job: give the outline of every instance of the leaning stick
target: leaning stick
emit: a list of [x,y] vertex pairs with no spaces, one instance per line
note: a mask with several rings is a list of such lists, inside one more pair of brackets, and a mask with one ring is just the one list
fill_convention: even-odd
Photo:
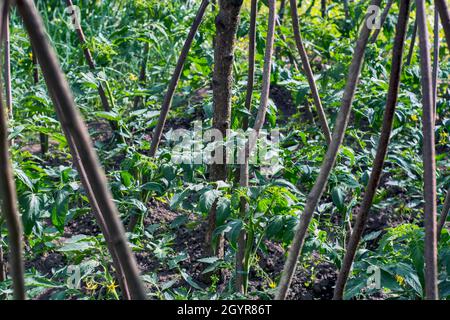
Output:
[[[141,85],[145,85],[146,81],[146,71],[147,67],[148,57],[150,46],[148,42],[146,42],[144,46],[142,59],[138,82]],[[138,95],[134,98],[133,106],[133,110],[137,109],[140,105],[142,100],[142,96]]]
[[299,26],[299,20],[296,0],[290,0],[291,13],[293,29],[295,38],[296,45],[300,55],[304,72],[305,72],[311,91],[313,98],[318,114],[321,127],[328,145],[330,144],[331,140],[331,135],[327,120],[321,101],[316,84],[307,53],[303,43]]
[[165,124],[172,102],[173,97],[179,81],[184,65],[185,61],[187,57],[193,41],[199,27],[203,19],[206,10],[210,0],[203,0],[200,6],[194,21],[192,25],[187,38],[185,42],[178,60],[176,67],[169,84],[168,90],[165,96],[156,128],[155,129],[149,153],[150,157],[154,157],[158,148],[162,135]]
[[405,65],[408,66],[411,64],[412,57],[414,53],[414,49],[417,35],[417,27],[418,29],[417,23],[417,19],[416,19],[413,27],[413,31],[411,41],[409,50]]
[[[250,22],[249,35],[248,71],[248,76],[246,94],[245,109],[249,111],[251,110],[251,106],[253,94],[254,85],[255,65],[255,60],[256,38],[256,27],[257,5],[257,0],[252,0],[251,3]],[[248,115],[245,115],[243,121],[243,129],[244,131],[248,129],[249,118]]]
[[[366,15],[364,23],[355,47],[354,54],[349,72],[348,79],[342,100],[342,104],[336,122],[332,139],[326,154],[318,177],[313,188],[308,196],[304,211],[302,215],[290,248],[275,298],[279,300],[285,299],[289,288],[306,235],[308,227],[318,203],[325,189],[331,171],[334,166],[340,146],[342,143],[349,120],[351,108],[364,59],[364,52],[367,45],[369,36],[371,31],[368,26],[368,21],[372,13],[368,11]],[[371,5],[379,6],[381,0],[372,0]]]
[[[17,196],[14,178],[9,151],[8,133],[6,111],[3,101],[0,84],[0,199],[1,209],[6,221],[8,232],[11,270],[11,274],[13,282],[14,299],[19,300],[25,300],[24,269],[23,256],[22,225],[17,205]],[[6,19],[9,8],[9,1],[5,1],[3,4],[1,19],[1,30],[0,43],[3,44]]]
[[342,300],[346,283],[351,269],[356,252],[368,219],[369,213],[380,179],[390,139],[393,123],[399,90],[402,66],[402,60],[409,15],[410,0],[402,0],[400,6],[392,58],[389,88],[381,133],[376,155],[372,168],[370,177],[359,212],[348,243],[342,265],[337,280],[334,292],[333,300]]
[[[90,51],[87,45],[86,39],[82,28],[80,22],[79,17],[75,17],[73,21],[75,24],[75,29],[80,43],[82,47],[85,58],[89,67],[92,72],[96,71],[96,66],[94,60]],[[104,111],[109,112],[111,109],[109,101],[106,95],[105,90],[102,83],[99,80],[98,85],[98,92],[101,100],[102,106]],[[114,121],[110,121],[110,125],[114,132],[117,130],[117,125]],[[72,0],[66,0],[66,4],[68,8],[73,8],[73,4]]]
[[439,241],[440,235],[445,225],[448,214],[450,210],[450,188],[448,188],[445,200],[442,210],[442,211],[440,215],[439,223],[437,231],[437,236]]
[[423,154],[424,176],[424,197],[425,203],[424,208],[425,242],[425,295],[427,300],[438,300],[437,277],[437,251],[436,200],[436,173],[435,150],[435,139],[434,128],[435,124],[433,103],[430,54],[429,47],[429,38],[427,24],[425,4],[424,0],[416,0],[417,14],[419,37],[420,58],[423,112]]
[[10,39],[9,16],[9,9],[6,14],[4,25],[5,27],[5,53],[4,60],[5,58],[4,66],[5,70],[6,98],[6,106],[9,112],[9,118],[13,120],[13,113],[12,96],[11,75],[11,71],[10,48]]
[[[66,137],[73,160],[74,164],[79,172],[80,179],[86,191],[86,193],[94,215],[104,237],[112,258],[118,277],[119,284],[125,299],[130,300],[129,288],[128,287],[122,269],[121,262],[118,258],[115,248],[112,244],[111,237],[108,231],[108,229],[95,196],[90,185],[89,179],[87,175],[75,143],[73,138],[67,128],[63,126],[62,129]],[[67,121],[64,117],[63,109],[60,107],[59,103],[55,103],[55,108],[57,115],[60,120]]]
[[370,42],[373,43],[375,43],[381,31],[389,13],[389,11],[393,3],[393,0],[388,0],[388,3],[387,1],[386,6],[383,11],[381,16],[380,23],[380,27],[377,29],[376,30],[371,38]]
[[130,290],[131,299],[145,299],[145,293],[140,280],[137,266],[126,239],[124,229],[115,206],[112,200],[112,196],[107,186],[106,176],[100,165],[88,134],[87,129],[75,104],[66,79],[61,71],[59,63],[54,50],[51,46],[45,32],[43,22],[32,0],[16,0],[18,11],[22,17],[38,59],[53,102],[60,107],[64,117],[60,119],[61,125],[66,128],[73,140],[84,168],[89,179],[89,184],[96,199],[111,238],[111,243],[114,247],[123,269],[123,273]]
[[448,50],[450,50],[450,14],[448,6],[446,2],[446,0],[435,0],[435,5],[438,11],[441,21],[442,27],[443,27],[446,39]]
[[[269,16],[264,63],[261,97],[260,104],[253,129],[254,135],[251,136],[244,146],[244,164],[241,165],[240,170],[240,187],[248,187],[249,179],[249,158],[255,146],[256,141],[263,126],[265,120],[269,98],[271,73],[276,20],[276,5],[275,0],[269,0]],[[236,288],[240,293],[243,287],[245,293],[247,290],[248,274],[244,274],[245,270],[243,270],[249,266],[249,256],[245,257],[245,249],[248,239],[246,239],[246,234],[243,229],[240,234],[238,246],[238,251],[236,255]],[[241,213],[245,213],[247,205],[245,199],[246,198],[241,198]]]
[[436,120],[438,116],[437,113],[437,104],[438,90],[439,58],[439,49],[440,45],[439,28],[440,24],[439,23],[439,14],[435,5],[434,12],[434,27],[433,34],[434,32],[433,38],[434,36],[433,43],[433,60],[432,77],[433,99],[434,119]]

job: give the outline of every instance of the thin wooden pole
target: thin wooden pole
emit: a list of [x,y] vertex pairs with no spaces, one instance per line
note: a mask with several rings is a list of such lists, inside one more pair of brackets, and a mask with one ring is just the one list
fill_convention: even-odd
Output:
[[441,21],[442,26],[444,30],[445,35],[447,44],[447,49],[450,50],[450,14],[448,5],[445,0],[435,0],[435,5],[438,11]]
[[172,100],[180,78],[185,62],[194,39],[202,20],[210,0],[202,0],[196,16],[192,25],[177,62],[177,64],[164,99],[157,125],[155,129],[149,154],[151,158],[155,156],[160,142],[167,117],[172,104]]
[[[15,182],[9,152],[9,148],[6,109],[3,100],[2,87],[0,83],[0,197],[1,211],[5,218],[8,231],[9,247],[11,271],[11,275],[13,282],[13,291],[15,300],[25,300],[24,267],[23,258],[22,223],[19,214],[17,203],[17,196]],[[9,9],[9,1],[4,1],[3,4],[1,18],[1,31],[0,42],[2,45],[5,38],[5,24]]]
[[[87,63],[91,71],[96,72],[96,66],[91,52],[87,45],[86,39],[82,28],[80,22],[79,17],[75,17],[73,21],[75,23],[74,27],[75,29]],[[98,92],[101,100],[102,106],[104,111],[109,112],[111,111],[110,103],[107,97],[103,84],[99,80],[98,85]],[[109,121],[110,125],[113,131],[115,131],[118,129],[116,121]],[[69,9],[74,7],[72,0],[66,0],[66,4]]]
[[444,203],[440,216],[439,223],[437,231],[437,235],[438,239],[439,240],[441,233],[445,225],[449,211],[450,211],[450,187],[447,191],[446,197]]
[[[240,167],[240,186],[245,188],[248,187],[249,181],[249,158],[255,146],[254,142],[257,140],[264,123],[268,104],[270,88],[270,84],[272,64],[275,33],[276,17],[276,5],[275,0],[269,0],[269,15],[266,45],[264,60],[264,64],[261,97],[260,104],[253,129],[254,135],[246,142],[244,152],[244,163]],[[248,283],[248,275],[247,270],[249,266],[250,255],[245,256],[247,244],[246,234],[245,230],[242,230],[239,237],[238,250],[236,257],[236,289],[240,292],[244,291],[246,294]],[[245,198],[241,198],[241,212],[245,217],[245,212],[247,208],[247,204]],[[252,245],[250,241],[248,245]]]
[[[256,28],[257,6],[257,0],[251,0],[250,25],[249,32],[249,36],[248,63],[248,73],[246,95],[245,108],[249,111],[251,110],[251,106],[254,88],[255,62],[256,38]],[[249,117],[245,114],[243,121],[243,129],[244,131],[248,129]]]
[[380,27],[377,29],[376,30],[371,38],[370,42],[373,43],[375,43],[383,27],[388,15],[394,1],[392,0],[388,0],[384,9],[381,16],[380,23]]
[[425,0],[416,0],[418,28],[419,34],[420,60],[422,91],[423,117],[423,153],[424,175],[424,195],[425,203],[424,207],[425,233],[425,287],[426,299],[430,300],[434,300],[438,299],[437,279],[437,232],[436,219],[437,215],[436,210],[436,173],[435,150],[435,139],[434,128],[435,124],[433,102],[433,95],[429,38],[426,15]]
[[417,18],[414,23],[412,36],[409,50],[405,65],[407,66],[411,64],[412,57],[414,53],[415,44],[417,35]]
[[75,104],[67,82],[61,70],[56,54],[50,44],[45,32],[43,22],[33,2],[29,0],[17,0],[16,4],[19,12],[22,17],[38,59],[53,102],[60,107],[64,117],[60,119],[61,125],[66,128],[73,140],[89,181],[89,186],[84,186],[87,188],[91,187],[96,199],[111,238],[111,244],[114,246],[130,291],[131,299],[146,299],[136,262],[128,245],[123,226],[116,208],[112,200],[112,195],[108,189],[106,177],[100,165],[88,133],[87,129]]
[[12,96],[11,75],[11,71],[10,48],[10,34],[9,9],[4,20],[6,20],[5,25],[5,59],[4,66],[5,70],[6,98],[6,105],[9,111],[9,118],[13,120],[13,109]]
[[387,152],[391,134],[399,90],[402,66],[402,62],[404,47],[409,15],[410,0],[401,0],[393,51],[389,87],[384,115],[384,119],[375,159],[372,166],[372,170],[360,209],[347,246],[346,251],[338,278],[336,283],[333,300],[339,300],[343,299],[344,290],[353,262],[355,255],[369,216],[369,212],[379,183]]
[[[100,207],[90,185],[89,179],[86,173],[73,137],[67,128],[63,126],[62,129],[66,137],[75,167],[76,167],[79,173],[80,179],[84,187],[95,218],[105,238],[108,248],[111,253],[112,258],[118,277],[118,281],[125,299],[129,300],[131,299],[128,286],[126,282],[126,279],[123,273],[123,268],[119,259],[115,248],[112,244],[112,239],[110,235],[106,224],[103,218]],[[58,118],[64,121],[69,121],[65,118],[63,110],[57,102],[55,108]]]
[[435,122],[438,117],[437,110],[438,87],[439,63],[439,49],[440,45],[439,32],[440,28],[439,19],[439,14],[435,5],[434,11],[434,15],[433,46],[433,61],[432,76],[433,98],[433,102],[434,116]]
[[299,20],[296,0],[290,0],[291,15],[292,19],[292,23],[296,45],[300,55],[303,69],[307,78],[313,98],[318,114],[321,127],[327,143],[329,145],[331,141],[331,135],[328,123],[321,101],[318,91],[317,87],[312,70],[310,65],[308,56],[302,40],[299,24]]
[[[364,54],[370,34],[370,30],[368,24],[368,20],[371,16],[373,12],[368,12],[358,38],[348,76],[348,80],[343,95],[341,108],[338,115],[331,142],[329,146],[320,170],[320,172],[313,188],[307,198],[307,201],[288,254],[275,299],[282,300],[286,298],[289,287],[296,268],[299,255],[303,246],[309,224],[320,199],[325,189],[331,171],[334,166],[340,146],[342,143],[349,120],[351,108],[364,59]],[[381,0],[372,0],[370,5],[379,6]]]
[[[148,58],[150,46],[149,41],[144,44],[143,54],[140,71],[138,81],[139,85],[143,86],[146,82],[146,74]],[[133,105],[133,109],[137,109],[141,104],[142,100],[142,96],[141,95],[137,95],[134,99]]]

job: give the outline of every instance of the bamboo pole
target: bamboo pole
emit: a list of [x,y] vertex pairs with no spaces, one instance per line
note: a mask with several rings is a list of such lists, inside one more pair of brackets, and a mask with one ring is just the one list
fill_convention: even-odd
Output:
[[325,136],[325,139],[328,145],[330,144],[331,140],[331,135],[327,119],[323,108],[314,77],[312,70],[310,65],[308,56],[302,40],[299,24],[299,20],[296,0],[290,0],[292,23],[296,45],[300,55],[303,69],[307,78],[313,98],[319,118],[320,125]]
[[[2,86],[0,83],[0,197],[1,211],[6,221],[8,232],[10,261],[11,269],[11,275],[13,283],[13,292],[15,300],[25,300],[24,267],[23,258],[22,223],[19,214],[17,203],[17,196],[15,182],[9,152],[9,148],[7,122],[7,111],[3,101]],[[3,45],[5,37],[6,25],[10,2],[8,0],[3,2],[1,18],[1,28],[0,43]]]
[[210,0],[202,0],[196,16],[192,25],[177,62],[176,67],[169,84],[168,90],[165,95],[158,122],[153,135],[150,151],[149,154],[151,158],[155,156],[160,142],[167,117],[171,107],[173,97],[176,89],[187,57],[195,36],[201,23]]
[[422,91],[423,117],[423,152],[424,174],[424,196],[425,202],[424,209],[425,231],[425,291],[427,300],[434,300],[438,299],[437,279],[437,237],[436,214],[436,173],[435,150],[435,138],[434,129],[435,123],[434,119],[433,94],[429,45],[429,38],[427,24],[425,4],[425,0],[416,0],[418,28],[419,34],[420,60]]
[[410,0],[401,0],[397,25],[397,29],[394,41],[389,88],[387,95],[386,107],[384,113],[384,119],[375,159],[372,166],[372,170],[360,209],[348,243],[342,265],[337,280],[334,292],[333,300],[342,300],[346,283],[349,276],[355,255],[369,217],[369,213],[380,179],[390,139],[398,96],[402,67],[402,62],[404,47],[409,15]]
[[[342,104],[336,122],[331,142],[329,146],[320,170],[320,172],[313,188],[308,196],[304,211],[301,218],[288,254],[275,299],[282,300],[286,298],[289,287],[296,268],[298,258],[302,249],[309,225],[315,210],[324,191],[331,171],[334,166],[340,146],[342,143],[349,120],[351,108],[364,59],[364,54],[370,34],[370,30],[368,24],[368,19],[372,17],[373,12],[367,12],[355,49],[348,76],[348,79],[342,100]],[[381,0],[372,0],[371,5],[379,6]]]
[[115,249],[130,291],[131,299],[145,299],[145,293],[139,277],[139,272],[134,258],[128,245],[123,226],[116,208],[112,200],[112,196],[107,187],[107,180],[97,158],[86,128],[79,112],[76,107],[66,79],[62,73],[56,55],[47,38],[42,20],[33,2],[29,0],[16,0],[17,8],[23,19],[42,69],[43,75],[49,89],[51,97],[55,105],[60,107],[64,117],[60,119],[62,126],[66,129],[73,141],[89,180],[89,186],[84,186],[87,190],[90,186],[96,199],[111,238],[111,244]]

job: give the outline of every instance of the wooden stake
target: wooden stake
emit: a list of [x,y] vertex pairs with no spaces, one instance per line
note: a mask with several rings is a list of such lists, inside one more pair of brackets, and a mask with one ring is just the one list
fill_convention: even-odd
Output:
[[397,25],[397,29],[394,41],[389,88],[381,133],[376,154],[368,184],[365,191],[363,200],[359,211],[347,246],[346,251],[338,278],[336,283],[333,300],[339,300],[343,299],[344,290],[353,262],[355,255],[369,216],[369,212],[379,183],[390,139],[397,101],[401,75],[403,54],[409,15],[410,0],[401,0]]
[[167,117],[172,104],[172,100],[180,78],[187,57],[195,36],[201,23],[210,0],[202,0],[202,1],[183,47],[180,55],[178,59],[176,67],[169,84],[168,90],[165,96],[156,128],[155,129],[149,154],[151,158],[155,156],[160,142]]
[[448,6],[446,2],[446,0],[435,0],[435,5],[438,11],[441,21],[442,26],[444,30],[445,35],[447,44],[447,49],[450,50],[450,14]]
[[[256,141],[263,126],[265,119],[269,98],[271,73],[272,65],[274,40],[276,20],[276,5],[275,0],[269,0],[269,16],[264,65],[262,84],[262,88],[260,104],[253,129],[255,136],[245,143],[244,163],[240,168],[240,187],[248,187],[249,179],[249,158],[255,146]],[[250,265],[250,255],[245,255],[246,252],[253,244],[249,242],[247,247],[246,231],[242,229],[239,237],[238,250],[236,257],[236,289],[237,291],[246,293],[248,284],[248,269]],[[241,213],[244,217],[247,209],[247,204],[245,198],[241,198]]]
[[[302,215],[289,251],[287,259],[283,270],[275,299],[282,300],[286,298],[291,281],[295,271],[299,255],[303,246],[309,224],[319,201],[325,189],[331,171],[334,166],[339,149],[342,143],[349,120],[351,108],[364,59],[364,53],[371,31],[368,26],[368,19],[372,17],[373,12],[368,12],[358,38],[348,76],[348,80],[343,95],[341,108],[338,115],[331,142],[329,146],[320,170],[320,172],[313,188],[308,196],[304,211]],[[379,6],[381,0],[372,0],[371,5]]]
[[61,71],[57,57],[47,38],[42,20],[33,2],[29,0],[16,0],[17,8],[23,19],[42,69],[43,75],[49,89],[50,94],[55,106],[59,106],[64,115],[60,120],[61,124],[69,134],[68,139],[72,138],[90,184],[85,186],[86,190],[90,187],[94,195],[111,239],[111,244],[115,249],[130,291],[130,298],[142,300],[146,298],[141,281],[139,277],[139,272],[134,258],[128,245],[123,226],[116,208],[112,200],[112,196],[107,187],[106,177],[98,161],[86,127],[75,104],[66,79]]
[[[74,19],[75,26],[74,26],[87,63],[91,71],[94,72],[96,71],[96,66],[94,60],[90,51],[87,45],[86,39],[78,17]],[[102,83],[99,80],[98,85],[98,92],[101,100],[102,106],[104,111],[109,112],[111,111],[110,103],[106,95],[105,90]],[[118,131],[117,123],[113,121],[109,121],[110,125],[113,131]],[[67,7],[72,8],[74,7],[72,0],[66,0]]]
[[418,29],[419,33],[420,62],[421,70],[422,95],[423,113],[423,152],[424,174],[424,198],[425,202],[424,209],[425,231],[425,291],[427,300],[438,300],[437,277],[437,232],[436,219],[437,215],[436,210],[436,173],[435,150],[435,141],[434,126],[435,128],[433,101],[433,90],[432,85],[429,37],[427,26],[426,12],[424,0],[416,0]]
[[[25,300],[24,267],[23,259],[22,224],[17,205],[17,196],[15,182],[9,152],[9,148],[6,110],[3,100],[2,87],[0,83],[0,203],[1,205],[0,210],[5,218],[7,226],[8,232],[11,273],[13,284],[13,291],[15,300]],[[4,1],[3,4],[1,18],[1,31],[0,42],[2,45],[5,38],[5,25],[9,9],[9,1]]]
[[315,81],[313,73],[310,65],[308,56],[305,49],[302,39],[299,26],[299,20],[297,8],[297,0],[290,0],[291,14],[292,18],[292,22],[296,45],[300,55],[303,68],[309,84],[313,98],[319,117],[319,121],[327,143],[329,145],[331,141],[331,135],[327,120],[321,101]]
[[386,20],[393,3],[393,0],[388,0],[388,3],[387,1],[386,6],[383,11],[381,16],[380,23],[380,28],[376,29],[370,41],[371,43],[375,43],[381,31]]

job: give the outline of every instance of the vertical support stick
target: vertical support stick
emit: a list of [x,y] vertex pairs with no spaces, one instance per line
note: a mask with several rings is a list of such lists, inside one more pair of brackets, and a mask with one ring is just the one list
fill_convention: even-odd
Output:
[[56,55],[47,38],[42,20],[33,2],[29,0],[16,0],[17,8],[24,21],[25,26],[33,45],[52,99],[55,105],[60,107],[64,117],[60,119],[62,125],[69,134],[68,139],[73,138],[74,144],[90,182],[86,189],[91,188],[108,229],[108,233],[111,237],[111,244],[115,249],[130,291],[131,298],[142,300],[146,298],[135,260],[128,245],[123,226],[119,218],[119,214],[112,200],[112,196],[107,186],[106,176],[100,165],[88,134],[87,129],[75,104],[66,79],[62,73]]
[[158,122],[153,135],[150,151],[149,153],[150,157],[154,157],[158,148],[161,139],[167,116],[171,107],[173,97],[176,89],[187,57],[193,41],[200,25],[210,0],[203,0],[199,8],[196,16],[192,25],[177,62],[176,67],[169,84],[168,90],[165,95]]
[[[309,224],[327,184],[328,179],[337,157],[339,149],[342,143],[349,120],[351,108],[364,59],[364,54],[371,31],[368,25],[368,19],[372,17],[373,13],[368,11],[365,18],[359,37],[357,41],[349,71],[347,83],[344,92],[342,100],[341,108],[337,117],[332,139],[321,167],[319,175],[312,190],[308,196],[304,211],[302,215],[291,245],[278,288],[275,299],[282,300],[286,298],[290,284],[296,268],[299,255],[303,246]],[[371,6],[379,6],[381,0],[371,0]]]
[[434,300],[438,299],[437,279],[437,240],[436,211],[436,174],[435,151],[435,138],[434,129],[435,123],[434,119],[433,94],[431,71],[429,36],[427,25],[425,2],[424,0],[416,0],[418,28],[419,34],[420,59],[422,92],[423,116],[423,153],[424,175],[424,197],[425,203],[424,207],[425,233],[425,291],[427,300]]
[[[249,179],[249,158],[254,147],[252,142],[257,140],[264,123],[269,99],[271,71],[272,66],[274,39],[275,35],[276,15],[276,5],[275,0],[269,0],[269,17],[264,63],[261,98],[258,112],[253,129],[255,135],[249,138],[251,140],[246,142],[244,152],[244,163],[240,168],[240,187],[248,187]],[[238,245],[238,251],[236,255],[236,287],[237,291],[246,293],[248,285],[248,271],[251,254],[249,251],[253,246],[250,239],[246,239],[246,233],[243,229],[240,233]],[[241,198],[241,213],[244,217],[247,209],[247,204],[245,198]]]
[[[96,66],[91,53],[87,45],[85,36],[79,20],[80,17],[75,17],[74,21],[75,25],[75,29],[80,43],[82,47],[85,58],[91,71],[96,71]],[[98,92],[101,100],[102,106],[104,111],[108,112],[111,110],[110,103],[106,95],[105,90],[102,83],[99,80],[98,87]],[[110,125],[113,131],[116,131],[118,128],[116,122],[110,120]],[[72,0],[66,0],[66,4],[68,8],[73,8],[73,4]]]
[[345,286],[351,269],[356,252],[368,219],[369,213],[380,179],[391,135],[397,101],[401,75],[404,46],[409,14],[410,0],[401,0],[397,25],[397,29],[394,41],[394,46],[392,54],[392,60],[389,87],[384,115],[383,124],[376,154],[368,184],[365,191],[363,200],[359,210],[353,230],[351,234],[338,278],[336,283],[333,300],[339,300],[343,299]]
[[[7,124],[7,111],[3,101],[2,86],[0,83],[0,206],[0,211],[5,218],[8,231],[9,247],[11,271],[11,275],[13,282],[13,291],[15,300],[25,300],[24,267],[23,258],[22,223],[19,214],[17,203],[17,196],[14,178],[9,151],[8,133]],[[0,48],[4,44],[5,36],[4,32],[6,31],[5,25],[10,5],[9,1],[4,1],[0,18]]]
[[307,53],[303,43],[299,26],[299,20],[296,0],[290,0],[291,14],[292,18],[292,22],[296,45],[300,55],[303,69],[306,75],[317,111],[319,117],[319,121],[327,143],[329,145],[331,141],[331,135],[327,120],[321,101],[316,84]]

